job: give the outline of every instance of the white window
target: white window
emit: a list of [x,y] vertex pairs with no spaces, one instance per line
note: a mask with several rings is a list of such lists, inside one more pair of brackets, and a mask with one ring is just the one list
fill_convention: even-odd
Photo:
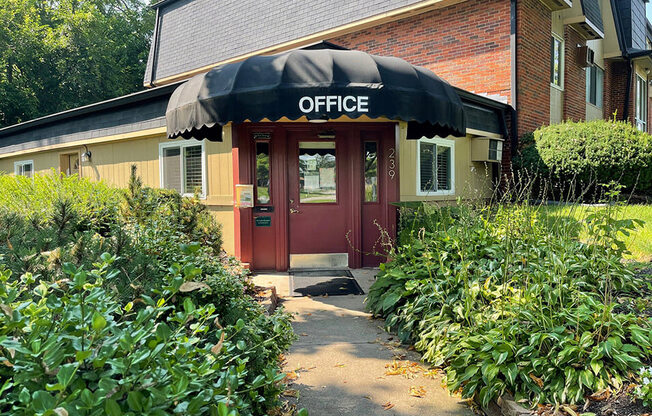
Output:
[[454,194],[454,140],[439,138],[428,139],[424,137],[418,141],[417,164],[417,195],[425,196],[430,195],[450,195]]
[[636,126],[639,130],[643,131],[647,131],[647,110],[648,92],[647,83],[645,79],[637,75],[636,78],[635,117]]
[[599,108],[602,108],[603,102],[603,87],[604,71],[599,67],[594,65],[586,68],[586,101],[591,104]]
[[33,177],[34,171],[34,166],[32,160],[26,160],[24,161],[18,161],[14,163],[14,171],[15,175],[25,176],[30,178]]
[[550,81],[552,85],[558,88],[563,89],[564,54],[564,41],[560,38],[555,35],[552,35],[551,42],[551,79]]
[[193,139],[176,142],[164,143],[159,144],[160,186],[163,188],[176,190],[183,195],[192,195],[197,192],[202,196],[206,196],[206,169],[204,143]]

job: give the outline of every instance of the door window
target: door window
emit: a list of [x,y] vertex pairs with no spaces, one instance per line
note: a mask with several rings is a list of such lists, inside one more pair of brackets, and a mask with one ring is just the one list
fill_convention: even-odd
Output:
[[258,204],[269,204],[271,199],[270,196],[270,161],[269,142],[256,142],[256,200]]
[[364,142],[364,161],[363,159],[364,166],[364,202],[378,202],[378,157],[377,142]]
[[337,202],[336,167],[336,147],[335,142],[299,142],[299,183],[300,203],[333,203]]

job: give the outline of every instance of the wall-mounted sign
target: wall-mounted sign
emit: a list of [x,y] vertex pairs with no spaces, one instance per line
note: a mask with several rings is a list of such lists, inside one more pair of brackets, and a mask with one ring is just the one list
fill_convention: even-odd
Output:
[[253,132],[252,135],[252,139],[257,140],[267,140],[271,139],[271,133],[267,132]]
[[253,207],[253,198],[254,193],[252,184],[235,184],[235,206],[241,208],[249,208]]
[[364,113],[368,112],[369,96],[351,96],[329,95],[327,96],[305,96],[300,99],[298,104],[301,111],[306,114],[311,113],[319,113],[335,111],[340,112],[355,112]]
[[258,216],[256,217],[255,218],[255,226],[258,227],[271,227],[272,220],[271,216]]

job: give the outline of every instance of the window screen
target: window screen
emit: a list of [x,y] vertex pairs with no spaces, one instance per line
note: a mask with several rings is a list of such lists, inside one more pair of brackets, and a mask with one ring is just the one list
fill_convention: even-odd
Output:
[[437,190],[450,190],[451,188],[450,166],[451,162],[451,148],[443,146],[437,146],[437,160],[436,164],[437,172]]
[[420,188],[422,192],[435,191],[435,183],[434,179],[435,167],[435,161],[434,157],[436,145],[433,143],[421,142],[419,152],[420,150]]

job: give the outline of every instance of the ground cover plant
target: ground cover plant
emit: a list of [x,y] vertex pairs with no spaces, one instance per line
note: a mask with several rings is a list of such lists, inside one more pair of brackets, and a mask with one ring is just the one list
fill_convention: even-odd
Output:
[[128,190],[117,190],[103,184],[55,174],[30,178],[0,176],[0,200],[0,415],[160,415],[175,414],[246,415],[267,414],[277,405],[283,378],[279,368],[279,356],[293,341],[289,315],[281,310],[269,316],[250,294],[250,285],[240,265],[221,252],[221,230],[197,198],[181,198],[178,194],[143,187],[134,171]]
[[[528,405],[551,403],[555,405],[583,403],[589,395],[604,389],[619,389],[623,384],[640,382],[639,369],[650,361],[652,340],[649,304],[644,295],[649,289],[650,282],[636,276],[632,268],[621,260],[628,250],[622,239],[642,224],[639,220],[623,218],[621,206],[610,204],[579,219],[556,215],[512,196],[492,204],[466,202],[447,209],[425,204],[402,214],[399,241],[369,292],[367,307],[377,316],[385,317],[388,328],[396,330],[403,341],[413,343],[428,363],[445,368],[447,388],[466,397],[475,397],[483,406],[507,392]],[[618,191],[608,192],[613,201]]]

